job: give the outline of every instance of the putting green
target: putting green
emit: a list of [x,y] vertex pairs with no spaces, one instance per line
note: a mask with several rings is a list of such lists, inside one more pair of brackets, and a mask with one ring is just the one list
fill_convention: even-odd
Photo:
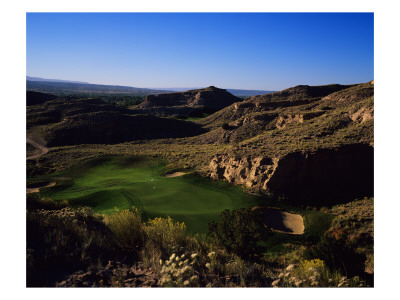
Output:
[[57,175],[71,178],[68,185],[60,185],[50,190],[51,197],[56,200],[68,200],[72,206],[91,206],[96,212],[108,214],[114,212],[115,208],[122,209],[127,209],[134,206],[141,210],[144,218],[165,217],[169,216],[175,220],[185,223],[192,232],[202,233],[207,232],[209,222],[218,221],[220,212],[226,209],[236,209],[242,207],[250,207],[257,204],[257,197],[244,193],[240,187],[233,186],[223,182],[215,182],[208,179],[193,175],[167,178],[163,176],[164,166],[160,161],[142,160],[131,160],[124,158],[113,158],[90,163]]

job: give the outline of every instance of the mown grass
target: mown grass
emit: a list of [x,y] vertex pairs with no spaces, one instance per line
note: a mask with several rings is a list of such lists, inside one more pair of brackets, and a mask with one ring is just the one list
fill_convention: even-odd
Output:
[[237,209],[241,207],[250,207],[256,205],[260,201],[258,197],[247,194],[239,187],[230,185],[224,182],[216,182],[193,174],[172,178],[167,178],[161,175],[165,172],[165,163],[158,159],[154,159],[119,157],[106,157],[91,161],[62,172],[57,173],[52,177],[61,184],[54,189],[48,189],[43,193],[58,201],[67,200],[72,207],[90,206],[96,212],[104,214],[114,213],[116,208],[122,210],[134,206],[140,209],[145,219],[159,217],[165,217],[169,216],[178,221],[187,224],[189,230],[198,233],[206,233],[208,223],[212,221],[218,221],[220,212],[226,209]]

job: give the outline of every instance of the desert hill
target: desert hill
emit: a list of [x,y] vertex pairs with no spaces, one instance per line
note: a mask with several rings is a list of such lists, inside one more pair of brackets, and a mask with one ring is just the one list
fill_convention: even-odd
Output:
[[214,110],[218,110],[223,108],[235,102],[240,101],[240,99],[227,92],[226,90],[221,89],[211,86],[204,89],[192,90],[184,92],[178,93],[163,94],[157,95],[151,95],[147,96],[145,101],[137,106],[140,108],[144,108],[164,106],[180,106],[184,105],[193,107],[194,106],[204,106],[205,109]]
[[221,125],[224,122],[229,122],[234,121],[250,113],[273,111],[277,109],[288,107],[306,105],[322,99],[324,97],[334,92],[349,88],[351,86],[332,84],[333,85],[315,86],[302,85],[286,89],[282,91],[261,95],[249,97],[241,102],[226,108],[215,114],[201,120],[201,124],[202,124],[208,127],[217,126]]
[[225,90],[212,86],[202,89],[191,90],[184,92],[154,95],[148,95],[145,100],[145,101],[133,108],[135,112],[139,113],[160,114],[172,116],[174,115],[179,116],[189,116],[201,112],[211,113],[219,110],[234,103],[243,100],[235,96],[234,96]]
[[[231,150],[215,156],[209,166],[210,176],[216,179],[222,179],[269,193],[281,195],[307,203],[331,203],[340,199],[344,201],[373,194],[373,83],[366,83],[353,86],[343,86],[309,87],[301,86],[278,93],[257,97],[251,97],[241,103],[235,104],[198,122],[211,129],[208,133],[192,138],[200,140],[204,143],[223,143],[232,145]],[[281,103],[276,107],[270,103]],[[220,126],[221,122],[225,122],[225,126]]]
[[180,120],[161,118],[155,116],[143,115],[133,115],[130,110],[106,103],[98,99],[75,99],[67,97],[49,101],[41,105],[31,106],[27,109],[27,118],[28,136],[49,146],[54,146],[88,144],[113,144],[136,140],[144,140],[166,138],[175,138],[195,135],[204,132],[200,126],[196,124]]

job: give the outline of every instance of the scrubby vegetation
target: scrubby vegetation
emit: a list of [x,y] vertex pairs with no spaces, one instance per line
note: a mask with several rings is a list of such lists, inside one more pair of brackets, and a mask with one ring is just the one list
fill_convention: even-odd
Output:
[[328,233],[338,239],[345,239],[355,245],[357,252],[366,255],[367,259],[366,264],[366,269],[369,273],[373,273],[374,269],[374,198],[366,198],[336,206],[331,209],[331,213],[335,215]]
[[[110,215],[100,215],[85,207],[73,209],[66,202],[60,203],[30,195],[27,199],[27,286],[69,286],[100,286],[104,285],[119,286],[128,285],[140,270],[150,270],[152,286],[283,286],[364,286],[368,284],[363,277],[363,270],[354,268],[351,272],[342,269],[342,263],[350,259],[355,265],[354,255],[350,257],[347,245],[343,240],[326,242],[325,240],[309,249],[310,256],[297,257],[289,267],[270,260],[265,256],[254,256],[249,252],[252,248],[254,253],[263,253],[255,251],[257,243],[260,239],[268,239],[270,231],[257,225],[257,217],[245,210],[222,212],[220,224],[211,224],[209,235],[194,235],[187,231],[184,223],[180,223],[168,218],[156,218],[144,221],[139,210],[134,207],[128,210],[117,211]],[[332,261],[330,255],[324,255],[328,249],[338,260]],[[332,243],[342,249],[331,248]],[[313,255],[318,259],[306,260]],[[230,238],[228,231],[235,233]],[[247,218],[243,225],[243,217]]]

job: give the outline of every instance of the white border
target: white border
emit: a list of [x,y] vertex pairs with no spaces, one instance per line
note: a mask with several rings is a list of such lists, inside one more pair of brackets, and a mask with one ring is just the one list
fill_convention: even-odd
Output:
[[[2,47],[1,45],[2,87],[1,132],[3,167],[2,178],[3,188],[2,201],[4,205],[1,221],[1,234],[2,238],[1,255],[3,262],[0,282],[2,296],[14,298],[20,296],[31,299],[64,298],[76,297],[81,298],[91,296],[104,299],[117,296],[134,297],[185,298],[189,297],[242,298],[253,296],[266,298],[273,297],[291,296],[303,298],[317,297],[327,299],[348,298],[352,297],[375,298],[386,293],[396,295],[398,262],[398,237],[391,221],[398,219],[398,191],[393,188],[397,186],[398,155],[398,128],[399,98],[397,88],[400,80],[397,74],[399,70],[398,12],[392,1],[341,1],[262,1],[204,1],[200,3],[187,1],[85,1],[71,0],[67,2],[45,1],[19,1],[2,3],[1,17]],[[375,229],[376,251],[375,259],[376,281],[374,289],[198,289],[88,289],[25,289],[25,227],[25,204],[24,175],[25,163],[25,78],[26,73],[25,54],[25,12],[70,12],[182,12],[186,11],[209,12],[375,12],[375,48],[376,124],[375,141],[376,191],[375,196],[376,208]]]

